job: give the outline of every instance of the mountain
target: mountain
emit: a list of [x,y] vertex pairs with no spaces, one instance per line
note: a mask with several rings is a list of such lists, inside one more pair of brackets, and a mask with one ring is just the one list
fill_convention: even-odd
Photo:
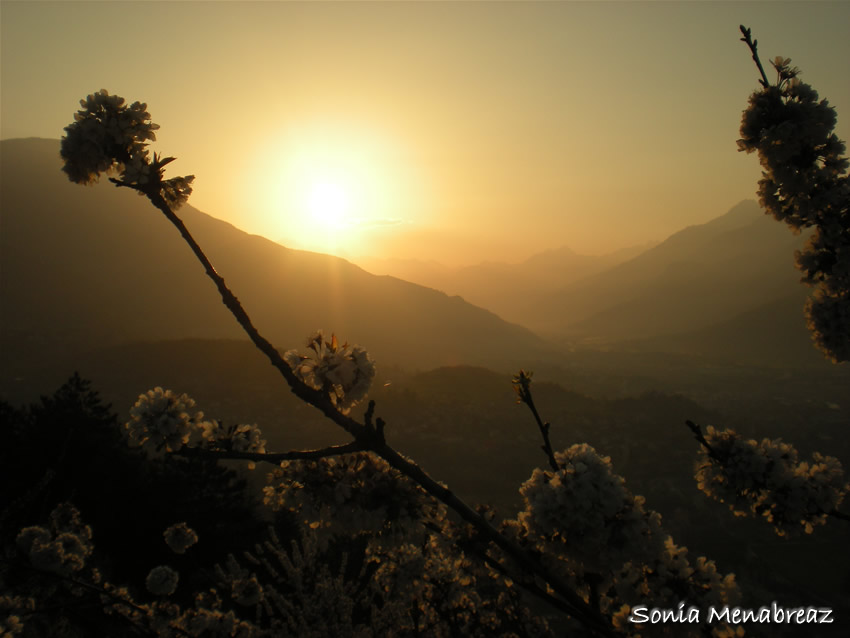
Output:
[[[18,139],[0,141],[0,345],[3,351],[3,376],[6,381],[58,358],[72,359],[88,349],[134,341],[194,338],[245,338],[239,327],[222,304],[216,289],[172,225],[145,199],[105,182],[89,187],[73,185],[60,173],[59,140]],[[543,341],[524,328],[504,322],[493,313],[437,291],[386,276],[375,276],[340,258],[288,249],[186,206],[178,213],[247,310],[260,332],[282,349],[301,346],[308,334],[320,327],[352,342],[363,344],[378,362],[397,363],[413,369],[460,363],[516,368],[549,349]]]
[[653,337],[623,344],[634,352],[662,351],[725,359],[746,364],[829,366],[824,357],[813,345],[803,310],[809,291],[801,284],[795,292],[704,328],[690,331]]
[[534,255],[517,264],[492,261],[461,267],[450,267],[435,261],[400,259],[356,258],[356,263],[368,271],[377,274],[387,274],[461,297],[473,304],[490,309],[504,319],[524,325],[534,325],[538,319],[537,298],[550,294],[580,279],[601,272],[630,259],[650,248],[650,244],[626,248],[601,256],[580,255],[566,246]]
[[540,297],[537,301],[540,311],[537,322],[528,326],[543,333],[566,335],[579,339],[610,342],[701,330],[801,291],[800,274],[795,270],[793,254],[805,241],[805,236],[794,236],[785,226],[762,214],[755,202],[745,200],[724,215],[705,224],[688,227],[651,249],[606,271],[571,284],[554,294]]

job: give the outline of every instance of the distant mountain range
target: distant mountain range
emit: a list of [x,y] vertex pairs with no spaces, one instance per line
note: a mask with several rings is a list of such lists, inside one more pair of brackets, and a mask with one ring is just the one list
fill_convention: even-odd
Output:
[[[309,333],[319,327],[367,347],[378,361],[415,370],[462,363],[504,370],[564,363],[566,349],[680,353],[746,363],[826,365],[811,345],[801,310],[806,292],[793,265],[793,252],[806,240],[763,214],[754,202],[742,202],[724,215],[705,224],[689,227],[650,248],[639,247],[601,257],[581,256],[566,248],[537,255],[520,264],[486,263],[456,270],[421,262],[371,262],[363,265],[396,275],[373,275],[343,258],[289,249],[259,236],[250,235],[186,205],[179,213],[261,330],[279,348],[299,347]],[[90,189],[70,184],[59,170],[58,140],[27,139],[0,141],[0,349],[0,383],[63,360],[71,364],[83,352],[124,343],[191,338],[245,338],[176,230],[144,199],[104,182]],[[402,274],[429,287],[400,280]]]
[[656,244],[650,244],[626,248],[606,255],[592,256],[579,254],[566,246],[537,254],[518,264],[490,261],[473,265],[453,268],[435,261],[404,259],[354,258],[353,261],[369,272],[389,275],[459,296],[476,305],[487,308],[509,321],[531,326],[539,321],[539,297],[553,294],[569,285],[586,277],[603,272],[642,253]]
[[453,269],[434,262],[394,260],[360,260],[364,268],[407,278],[481,304],[503,317],[571,347],[694,354],[750,363],[821,365],[823,357],[813,348],[802,311],[807,292],[794,265],[794,252],[804,246],[806,235],[794,236],[785,226],[766,216],[754,201],[743,201],[723,215],[704,224],[687,227],[654,246],[636,247],[601,257],[582,256],[566,248],[537,255],[520,264],[488,263]]
[[[88,349],[141,340],[147,341],[186,338],[243,338],[243,333],[222,303],[212,283],[172,225],[143,198],[105,182],[89,188],[71,184],[60,171],[59,140],[17,139],[0,141],[0,211],[0,345],[3,351],[3,376],[11,379],[40,362],[73,357]],[[464,363],[512,369],[549,351],[545,343],[527,329],[507,323],[493,313],[437,291],[386,276],[375,276],[340,258],[288,249],[264,238],[248,234],[186,205],[178,212],[263,334],[282,350],[297,347],[318,327],[365,346],[379,362],[400,364],[412,369]]]
[[606,271],[574,283],[555,294],[539,300],[541,309],[539,322],[529,326],[545,333],[563,333],[609,341],[649,337],[702,329],[796,293],[801,289],[793,255],[806,238],[795,236],[783,225],[765,216],[754,202],[744,201],[724,215],[705,224],[689,227],[673,235],[657,246],[632,259]]

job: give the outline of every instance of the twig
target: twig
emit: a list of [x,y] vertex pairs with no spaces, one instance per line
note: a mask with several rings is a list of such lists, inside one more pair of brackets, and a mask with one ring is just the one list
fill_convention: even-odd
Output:
[[701,430],[700,426],[689,420],[686,420],[686,424],[693,433],[695,438],[707,451],[710,457],[722,465],[725,464],[725,459],[720,456],[710,445],[705,438]]
[[293,450],[281,453],[270,453],[242,452],[231,450],[213,450],[202,448],[185,447],[174,454],[188,458],[210,458],[220,460],[245,460],[278,464],[282,461],[295,460],[315,460],[327,457],[369,450],[367,446],[355,440],[347,444],[311,450]]
[[561,470],[555,458],[553,449],[549,438],[550,422],[543,422],[536,408],[530,389],[532,374],[534,373],[521,370],[514,378],[512,382],[518,395],[518,402],[526,404],[532,412],[541,434],[544,443],[541,448],[547,456],[550,466],[555,473]]
[[752,40],[751,35],[751,30],[740,24],[740,30],[744,37],[740,40],[745,42],[751,50],[752,56],[761,74],[762,78],[760,82],[764,88],[770,87],[770,82],[768,80],[757,52],[757,40]]
[[840,520],[850,521],[850,514],[845,513],[835,509],[827,513],[830,516],[832,516]]

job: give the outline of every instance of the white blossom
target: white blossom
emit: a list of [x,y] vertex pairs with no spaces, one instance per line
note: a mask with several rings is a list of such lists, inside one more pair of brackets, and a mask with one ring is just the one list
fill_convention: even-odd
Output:
[[85,565],[86,560],[92,553],[93,549],[91,527],[82,524],[78,511],[67,502],[56,507],[50,515],[50,529],[42,526],[31,526],[21,529],[16,538],[16,545],[21,552],[28,556],[33,566],[46,571],[63,574],[80,571]]
[[150,441],[158,449],[164,448],[170,452],[178,451],[187,443],[193,434],[200,434],[203,413],[198,412],[190,416],[189,411],[195,406],[195,402],[185,394],[177,395],[170,391],[157,387],[140,396],[130,411],[130,419],[125,426],[132,444],[140,446]]
[[264,490],[264,503],[274,509],[285,509],[293,512],[307,528],[314,530],[323,540],[335,535],[347,535],[363,533],[379,534],[386,537],[414,539],[421,538],[424,531],[422,521],[438,522],[445,517],[445,506],[428,498],[420,487],[405,479],[384,460],[370,453],[357,453],[325,458],[313,461],[284,461],[278,469],[268,475],[268,485]]
[[840,505],[848,489],[840,462],[836,458],[814,453],[811,461],[799,462],[796,448],[780,439],[745,440],[732,430],[719,431],[708,425],[705,437],[716,457],[701,447],[696,469],[697,487],[713,499],[726,503],[735,514],[741,516],[751,514],[763,517],[772,524],[777,534],[782,536],[802,532],[811,533],[815,525],[824,524],[828,515]]
[[192,175],[164,180],[162,167],[174,158],[161,159],[155,154],[152,161],[147,150],[148,141],[155,141],[155,132],[160,126],[151,122],[146,104],[138,102],[128,105],[122,97],[111,95],[103,89],[80,101],[83,108],[76,113],[74,123],[65,128],[65,135],[62,140],[61,155],[64,161],[63,169],[71,181],[82,184],[89,184],[97,181],[102,173],[119,172],[124,184],[146,188],[145,193],[155,192],[161,195],[168,205],[174,209],[179,208],[188,198],[192,191],[191,185],[194,179]]
[[357,345],[351,346],[347,344],[340,345],[334,334],[329,342],[324,337],[323,333],[320,329],[308,339],[306,355],[293,350],[285,352],[285,360],[305,384],[317,390],[325,390],[333,404],[343,413],[349,412],[351,407],[366,396],[375,374],[375,364],[365,349]]
[[154,131],[160,127],[150,121],[146,104],[136,102],[128,106],[123,98],[113,95],[102,89],[79,102],[83,108],[76,113],[72,124],[65,128],[65,135],[62,140],[61,154],[65,162],[63,169],[73,182],[86,184],[96,181],[101,173],[114,170],[122,171],[128,162],[147,162],[146,142],[156,140]]
[[266,451],[265,447],[266,441],[261,438],[262,432],[256,424],[253,425],[241,424],[236,426],[231,437],[231,444],[234,451],[240,452],[265,453]]
[[663,542],[660,514],[644,508],[644,497],[632,495],[621,477],[613,473],[609,457],[600,457],[590,445],[580,444],[554,455],[561,470],[556,473],[535,469],[531,477],[520,488],[525,504],[517,519],[527,537],[532,538],[542,551],[556,555],[566,554],[590,571],[597,571],[635,559],[641,560],[655,554]]

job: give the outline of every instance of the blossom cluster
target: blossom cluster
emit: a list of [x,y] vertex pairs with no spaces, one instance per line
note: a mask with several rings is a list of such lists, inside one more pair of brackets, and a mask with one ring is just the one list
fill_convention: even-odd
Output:
[[265,453],[265,442],[257,425],[237,424],[225,429],[217,420],[204,420],[203,411],[190,412],[196,405],[194,400],[185,394],[176,395],[173,391],[157,387],[140,396],[130,411],[130,418],[125,427],[132,445],[141,446],[147,444],[153,446],[157,451],[164,449],[169,452],[178,452],[184,447],[201,447],[211,450],[230,450],[238,452]]
[[803,281],[816,289],[806,304],[806,316],[816,346],[835,362],[850,360],[850,176],[846,173],[850,160],[844,156],[846,144],[833,133],[837,120],[836,110],[825,100],[820,100],[816,90],[799,80],[799,69],[790,66],[790,59],[777,58],[772,62],[778,76],[776,85],[766,85],[750,97],[748,107],[743,113],[738,150],[758,153],[763,170],[758,191],[761,205],[778,220],[784,221],[796,231],[811,227],[816,228],[805,248],[796,255],[797,266],[803,274]]
[[535,541],[541,551],[554,555],[569,553],[571,559],[588,571],[598,572],[612,565],[620,565],[631,559],[647,559],[657,553],[664,541],[659,513],[644,508],[644,498],[632,494],[625,485],[624,479],[613,472],[609,457],[602,457],[588,444],[577,444],[562,452],[555,452],[555,458],[561,470],[557,473],[536,469],[520,489],[525,505],[517,519],[524,536]]
[[615,572],[612,589],[602,599],[603,604],[612,614],[613,625],[622,631],[637,630],[640,636],[703,636],[710,635],[716,638],[728,638],[745,635],[742,626],[733,627],[725,623],[696,624],[688,629],[677,625],[634,625],[629,621],[635,601],[651,601],[653,607],[673,609],[683,601],[700,609],[738,604],[742,597],[734,574],[723,574],[718,571],[715,563],[701,556],[693,563],[689,560],[687,548],[676,545],[672,538],[668,536],[660,553],[646,564],[628,562]]
[[781,536],[802,532],[811,533],[815,525],[824,524],[829,514],[837,509],[848,490],[841,464],[836,458],[813,453],[811,461],[798,462],[798,452],[793,446],[779,439],[745,440],[732,430],[719,431],[708,425],[705,438],[713,453],[701,447],[696,469],[696,478],[699,489],[714,499],[726,503],[737,516],[752,514],[763,517],[773,525],[777,534]]
[[326,537],[364,533],[410,539],[421,538],[424,531],[422,521],[438,521],[445,517],[445,506],[434,502],[416,485],[405,479],[382,459],[370,453],[360,453],[325,458],[313,461],[284,461],[278,469],[268,475],[268,485],[264,489],[264,503],[276,510],[283,509],[290,511],[307,527]]
[[156,139],[154,131],[160,127],[152,122],[145,103],[135,102],[129,105],[119,96],[110,94],[103,88],[79,102],[83,108],[74,115],[75,122],[65,128],[60,152],[64,162],[63,170],[74,183],[89,184],[96,182],[101,173],[120,172],[122,183],[147,189],[151,187],[166,200],[169,205],[176,208],[187,200],[192,191],[193,175],[163,180],[162,167],[174,158],[161,159],[155,154],[152,161],[147,146],[148,142]]
[[159,450],[164,449],[169,452],[179,451],[199,429],[203,431],[202,411],[190,415],[190,410],[195,407],[195,402],[185,394],[177,395],[170,390],[157,387],[139,396],[137,401],[130,410],[130,419],[125,426],[132,445],[140,446],[150,442]]
[[163,535],[166,543],[172,551],[178,554],[184,554],[188,548],[192,546],[198,542],[198,536],[196,532],[190,528],[185,522],[181,522],[166,529]]
[[319,330],[307,340],[307,352],[304,354],[291,350],[285,353],[285,360],[304,383],[313,389],[325,391],[334,405],[343,413],[348,413],[355,404],[366,396],[375,374],[375,364],[365,349],[361,346],[344,344],[340,345],[334,334],[329,341],[324,337],[323,331]]
[[29,558],[34,567],[47,571],[65,575],[82,570],[87,558],[92,554],[91,528],[82,524],[79,513],[72,505],[66,503],[57,507],[50,516],[50,529],[40,526],[24,527],[17,536],[16,543],[19,550]]
[[74,116],[74,123],[65,128],[66,135],[62,139],[61,154],[65,162],[63,169],[71,181],[81,184],[88,184],[96,181],[100,173],[117,169],[123,171],[128,164],[133,172],[141,174],[141,163],[147,164],[147,142],[156,140],[154,131],[160,127],[152,122],[146,104],[138,102],[128,105],[121,96],[111,95],[103,89],[80,101],[82,108]]
[[[507,529],[526,546],[546,556],[586,600],[595,599],[600,610],[611,617],[615,625],[623,630],[633,631],[637,628],[627,620],[634,600],[650,601],[657,606],[674,606],[684,598],[699,606],[736,603],[740,594],[733,574],[721,575],[713,562],[700,557],[692,564],[686,548],[678,547],[662,527],[660,513],[645,508],[645,499],[628,491],[623,478],[615,474],[609,458],[600,456],[590,445],[580,444],[554,454],[559,472],[536,470],[520,489],[525,506],[516,519],[507,523]],[[724,625],[694,628],[695,635],[703,635],[703,629],[715,636],[729,635],[730,628]],[[664,629],[657,627],[637,627],[641,635],[663,635]]]
[[404,602],[404,607],[396,612],[393,628],[400,635],[431,635],[492,636],[553,636],[545,620],[529,613],[512,582],[501,575],[488,571],[454,546],[450,528],[440,533],[431,533],[424,542],[403,542],[393,545],[371,543],[367,548],[367,555],[375,570],[372,580],[373,586],[379,593]]
[[146,588],[151,593],[158,596],[170,596],[176,590],[179,579],[179,574],[175,570],[168,566],[158,566],[151,569],[145,581]]

